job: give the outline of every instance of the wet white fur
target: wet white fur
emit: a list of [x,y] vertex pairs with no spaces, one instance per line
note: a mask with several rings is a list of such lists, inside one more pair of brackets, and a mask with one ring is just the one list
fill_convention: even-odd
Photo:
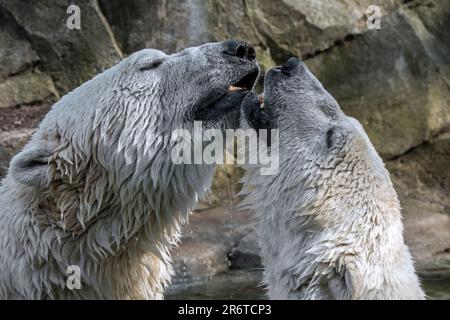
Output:
[[[277,175],[261,176],[258,168],[248,168],[244,178],[246,199],[244,203],[255,212],[260,222],[259,233],[265,272],[264,280],[270,299],[423,299],[424,295],[415,272],[409,248],[404,244],[401,208],[387,170],[359,122],[343,114],[338,105],[304,65],[305,70],[298,72],[298,79],[292,79],[292,83],[266,76],[266,107],[277,108],[280,139],[280,167]],[[326,142],[326,132],[334,126],[330,148]]]
[[[180,226],[187,219],[189,211],[208,188],[212,178],[214,165],[173,165],[170,159],[170,151],[174,143],[170,138],[172,129],[190,126],[183,121],[188,104],[196,100],[211,83],[218,82],[221,74],[232,75],[232,71],[216,70],[222,63],[215,63],[213,58],[224,50],[212,44],[197,48],[191,48],[178,55],[168,56],[157,50],[140,51],[71,92],[54,105],[22,152],[13,159],[9,173],[3,181],[0,190],[0,299],[98,298],[112,299],[133,298],[161,299],[172,274],[169,251],[177,240]],[[67,268],[72,264],[81,269],[82,289],[66,289]],[[167,62],[153,72],[152,63],[166,58]],[[196,82],[200,76],[210,80]]]

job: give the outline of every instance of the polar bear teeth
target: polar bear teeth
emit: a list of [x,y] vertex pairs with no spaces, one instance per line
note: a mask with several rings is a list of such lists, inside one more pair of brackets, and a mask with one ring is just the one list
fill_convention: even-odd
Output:
[[238,91],[242,91],[246,89],[244,88],[231,85],[228,87],[228,91],[231,92]]

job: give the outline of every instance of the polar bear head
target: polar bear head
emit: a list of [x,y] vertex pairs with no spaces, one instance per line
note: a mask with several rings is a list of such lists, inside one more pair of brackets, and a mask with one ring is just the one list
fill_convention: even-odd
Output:
[[[272,184],[279,188],[278,192],[261,192],[261,200],[266,198],[269,203],[282,190],[289,190],[290,199],[285,201],[285,206],[291,206],[288,210],[310,206],[317,207],[316,216],[323,218],[322,222],[327,224],[342,218],[349,219],[357,202],[366,203],[364,198],[377,188],[391,194],[392,206],[397,206],[396,194],[393,190],[388,173],[360,123],[355,119],[344,114],[336,101],[325,89],[319,81],[298,58],[291,58],[284,64],[268,71],[265,76],[264,93],[258,97],[254,94],[245,99],[242,107],[248,123],[255,129],[266,129],[277,128],[279,132],[280,168],[278,177],[266,178],[277,180],[281,184]],[[342,213],[347,213],[349,217],[344,217]],[[328,213],[320,215],[321,211]]]
[[[225,41],[186,49],[178,53],[168,55],[158,50],[148,49],[137,52],[74,90],[54,105],[22,152],[15,156],[10,165],[10,175],[17,182],[35,188],[36,194],[40,194],[38,202],[46,202],[47,211],[64,212],[73,211],[77,218],[98,213],[105,205],[112,206],[120,200],[129,201],[143,190],[156,199],[145,199],[160,209],[160,201],[166,201],[167,205],[186,202],[183,196],[194,198],[194,193],[205,188],[208,178],[197,169],[197,177],[189,176],[178,167],[178,175],[174,175],[169,153],[175,142],[171,140],[171,134],[175,129],[192,127],[194,120],[201,120],[206,127],[231,128],[237,125],[240,113],[239,105],[247,90],[251,89],[259,72],[254,49],[243,41]],[[162,199],[156,195],[155,190],[161,195],[167,187],[186,188],[169,194],[175,199]],[[105,191],[112,199],[105,199]],[[185,206],[193,205],[190,200]],[[198,181],[199,175],[203,180]]]

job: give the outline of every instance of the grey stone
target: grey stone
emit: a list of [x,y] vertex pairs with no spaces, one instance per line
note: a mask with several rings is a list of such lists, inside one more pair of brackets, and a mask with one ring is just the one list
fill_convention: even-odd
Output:
[[180,1],[170,0],[166,1],[158,0],[149,2],[144,0],[133,0],[125,2],[118,0],[109,1],[107,0],[100,0],[101,6],[110,24],[120,46],[124,52],[130,53],[143,48],[156,48],[164,50],[167,52],[175,52],[189,46],[193,46],[208,42],[211,40],[207,26],[208,13],[205,12],[204,5],[202,0],[184,0]]
[[[242,268],[248,269],[248,265],[256,265],[254,256],[259,252],[251,253],[252,246],[240,241],[247,235],[254,235],[255,221],[248,212],[239,210],[232,206],[224,205],[194,211],[189,220],[189,224],[183,227],[181,241],[179,247],[175,248],[172,253],[174,262],[175,276],[173,280],[174,283],[183,283],[183,282],[209,278],[227,271],[231,268],[236,269]],[[230,252],[237,252],[235,248],[239,248],[238,259],[230,259]],[[247,259],[252,256],[252,260]]]
[[15,22],[19,25],[30,42],[32,48],[40,58],[39,65],[40,70],[52,77],[59,92],[64,93],[79,85],[119,61],[121,54],[116,45],[113,36],[109,31],[109,27],[100,10],[96,0],[84,0],[75,2],[80,7],[81,29],[69,30],[66,25],[66,21],[69,16],[66,11],[70,3],[47,0],[43,0],[33,4],[25,0],[10,1],[6,0],[0,0],[0,8],[14,18]]
[[401,157],[391,161],[387,162],[387,167],[391,173],[392,178],[400,199],[403,209],[405,232],[405,237],[415,259],[418,271],[423,274],[450,274],[450,133],[441,135],[419,146]]
[[12,17],[0,7],[0,79],[19,72],[28,68],[38,61],[38,57],[32,48],[25,34],[18,24],[17,25]]
[[8,132],[4,132],[0,133],[0,176],[2,177],[6,172],[9,166],[10,159],[16,154],[18,150],[24,146],[31,134],[33,130],[31,129],[22,129]]
[[244,270],[262,270],[263,268],[261,257],[259,253],[258,236],[257,238],[256,230],[252,230],[254,231],[243,236],[243,238],[238,241],[236,246],[234,246],[229,254],[229,259],[231,263],[231,269]]
[[[375,146],[384,158],[391,158],[397,156],[429,139],[442,130],[450,127],[450,106],[449,81],[450,77],[448,53],[450,49],[449,43],[441,43],[424,24],[419,18],[421,10],[429,10],[419,7],[413,9],[403,8],[396,11],[382,20],[382,28],[378,30],[371,30],[355,38],[307,60],[307,64],[335,97],[346,113],[360,120]],[[449,15],[449,4],[435,8],[436,30],[446,29],[450,28],[450,22],[442,17]],[[438,28],[437,23],[443,23]]]
[[29,104],[37,101],[41,101],[49,99],[57,99],[59,95],[54,86],[51,78],[45,74],[32,72],[33,71],[27,71],[22,73],[9,77],[4,80],[0,81],[0,108],[15,106],[19,106],[25,104]]

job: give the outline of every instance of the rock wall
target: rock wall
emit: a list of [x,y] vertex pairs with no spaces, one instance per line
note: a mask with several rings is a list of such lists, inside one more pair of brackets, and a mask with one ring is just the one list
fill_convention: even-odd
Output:
[[[422,272],[448,272],[450,268],[450,61],[450,2],[446,0],[320,0],[236,0],[224,1],[202,0],[109,0],[50,1],[0,0],[0,174],[4,173],[10,158],[24,143],[32,130],[54,101],[64,94],[134,51],[147,47],[154,47],[170,52],[205,42],[235,38],[247,40],[255,46],[263,68],[271,67],[294,55],[301,57],[340,103],[345,112],[359,119],[390,169],[404,208],[406,236]],[[228,167],[218,171],[211,197],[202,207],[233,200],[240,172],[236,168]],[[81,8],[81,30],[70,30],[66,27],[67,7],[74,2]],[[368,5],[378,5],[381,10],[381,30],[367,29]]]

